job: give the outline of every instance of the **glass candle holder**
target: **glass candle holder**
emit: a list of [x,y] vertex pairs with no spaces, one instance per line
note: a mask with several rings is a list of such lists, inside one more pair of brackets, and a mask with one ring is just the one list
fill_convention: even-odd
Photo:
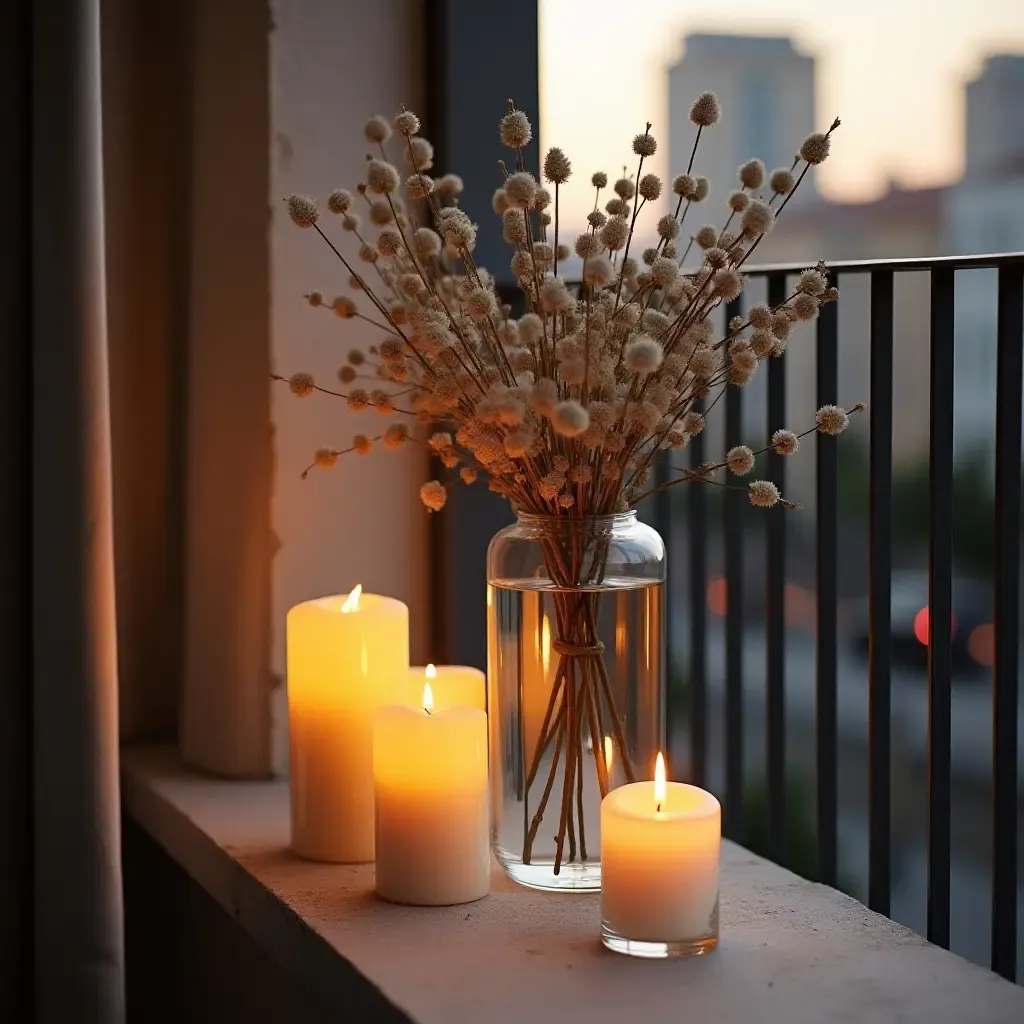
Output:
[[695,956],[707,953],[717,946],[719,921],[719,863],[721,824],[720,805],[714,796],[696,787],[680,783],[665,783],[663,777],[623,786],[610,792],[602,803],[602,943],[611,950],[629,955],[652,958]]

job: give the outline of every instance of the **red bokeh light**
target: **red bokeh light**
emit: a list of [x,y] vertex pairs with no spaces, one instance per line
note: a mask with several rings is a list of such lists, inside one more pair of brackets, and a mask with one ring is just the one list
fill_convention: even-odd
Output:
[[[913,628],[915,637],[923,646],[928,646],[929,640],[929,608],[926,606],[919,610],[914,619]],[[950,637],[954,636],[956,632],[956,621],[955,616],[951,616],[951,622]]]

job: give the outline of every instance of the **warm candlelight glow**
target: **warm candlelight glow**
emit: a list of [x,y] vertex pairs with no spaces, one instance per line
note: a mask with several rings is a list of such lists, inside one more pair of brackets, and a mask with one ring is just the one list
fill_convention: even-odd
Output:
[[429,683],[425,683],[423,694],[423,705],[425,712],[430,713],[434,708],[434,702],[432,690]]
[[341,607],[341,612],[346,613],[357,612],[359,609],[359,603],[362,590],[362,584],[357,584],[344,602]]
[[437,671],[436,667],[432,664],[428,664],[425,669],[425,678],[429,680],[434,680],[437,676]]
[[604,757],[608,776],[611,775],[613,763],[613,745],[611,736],[607,735],[604,738]]
[[656,758],[654,785],[654,796],[657,812],[661,811],[666,798],[666,775],[664,759],[660,750]]
[[549,669],[551,649],[551,637],[549,619],[548,615],[545,614],[542,621],[541,640],[541,651],[542,671],[546,677]]

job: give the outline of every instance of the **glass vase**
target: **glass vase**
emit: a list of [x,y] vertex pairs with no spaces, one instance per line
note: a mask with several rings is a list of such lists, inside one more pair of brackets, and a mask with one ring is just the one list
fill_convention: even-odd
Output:
[[493,538],[488,550],[488,708],[493,847],[504,869],[516,882],[539,889],[593,891],[600,889],[600,803],[609,789],[652,776],[656,754],[664,748],[665,660],[664,623],[665,548],[658,533],[629,513],[595,517],[523,515]]

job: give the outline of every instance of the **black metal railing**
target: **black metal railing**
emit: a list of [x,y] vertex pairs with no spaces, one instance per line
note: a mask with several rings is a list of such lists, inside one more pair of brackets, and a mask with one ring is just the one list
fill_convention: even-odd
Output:
[[[868,644],[868,905],[889,915],[892,890],[891,580],[892,576],[894,278],[905,273],[930,275],[930,375],[927,786],[928,823],[927,936],[946,948],[950,938],[951,809],[951,710],[953,591],[953,427],[955,282],[958,271],[990,269],[998,275],[995,435],[994,610],[992,816],[992,969],[1013,980],[1017,961],[1017,892],[1019,589],[1021,488],[1022,352],[1024,346],[1024,254],[836,263],[828,271],[839,288],[853,275],[870,277],[869,353]],[[834,886],[838,880],[838,575],[840,542],[837,438],[820,435],[816,436],[816,493],[815,754],[818,879]],[[765,608],[765,778],[769,855],[786,863],[786,517],[780,513],[766,517]],[[742,491],[725,491],[722,519],[725,588],[724,769],[724,832],[742,841],[744,776],[744,534],[746,497]],[[706,598],[709,580],[709,508],[706,488],[692,486],[686,496],[686,548],[688,628],[690,778],[705,785],[709,770],[708,620]],[[834,304],[825,306],[816,325],[816,406],[838,402],[838,328],[840,312]],[[767,434],[785,424],[786,356],[769,361],[767,372]],[[801,266],[768,266],[747,270],[748,277],[766,279],[770,304],[786,298],[787,277],[801,272]],[[725,398],[725,446],[742,444],[743,390],[730,387]],[[661,495],[655,509],[656,526],[671,545],[674,505]],[[691,468],[708,458],[702,435],[688,449]],[[783,489],[784,459],[773,455],[769,460],[769,477]],[[742,313],[741,298],[728,305],[727,318]]]

